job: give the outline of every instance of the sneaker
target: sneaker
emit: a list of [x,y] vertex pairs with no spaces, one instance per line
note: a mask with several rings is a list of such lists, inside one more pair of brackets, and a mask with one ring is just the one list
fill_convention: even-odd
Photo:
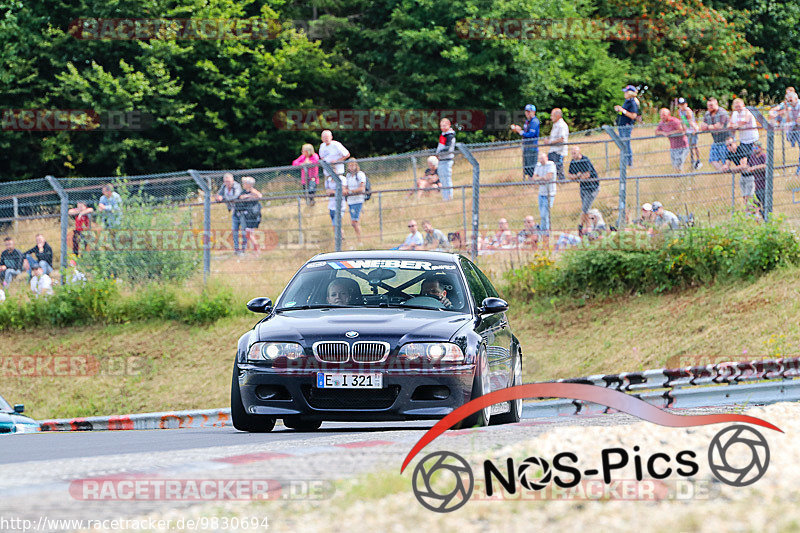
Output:
[[698,161],[695,162],[694,167],[695,169],[699,169],[702,168],[703,165],[702,162],[698,160]]

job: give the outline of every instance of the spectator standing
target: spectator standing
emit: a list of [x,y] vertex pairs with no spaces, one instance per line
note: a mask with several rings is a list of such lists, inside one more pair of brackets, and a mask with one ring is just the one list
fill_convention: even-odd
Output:
[[685,135],[685,127],[678,118],[672,116],[667,108],[660,109],[660,121],[654,133],[659,136],[667,136],[670,144],[670,154],[672,166],[677,171],[681,172],[689,151],[687,139]]
[[[769,117],[777,121],[780,126],[786,130],[791,147],[796,144],[800,145],[800,99],[795,91],[787,89],[784,102],[773,108],[769,112]],[[797,171],[800,174],[800,165]]]
[[730,118],[727,111],[719,106],[717,99],[713,97],[708,99],[707,104],[707,111],[704,115],[701,127],[701,131],[710,131],[712,136],[713,141],[710,150],[709,162],[714,166],[717,171],[721,170],[727,160],[725,143],[730,134],[728,128]]
[[302,145],[300,156],[292,162],[292,166],[301,166],[301,185],[306,197],[306,203],[313,206],[315,203],[315,196],[319,180],[319,170],[317,164],[319,160],[319,155],[315,153],[313,145],[307,143]]
[[636,97],[638,90],[632,85],[628,85],[622,90],[625,98],[623,105],[615,105],[614,108],[618,114],[617,119],[617,124],[618,132],[624,147],[621,162],[629,166],[633,165],[632,149],[630,140],[634,124],[639,115],[640,111],[638,101]]
[[540,125],[539,119],[535,116],[536,108],[533,104],[527,104],[524,109],[526,120],[522,126],[514,124],[510,126],[512,130],[522,136],[523,166],[523,179],[533,179],[533,172],[538,160],[538,145]]
[[520,248],[530,248],[535,249],[538,241],[538,229],[535,224],[535,220],[533,216],[529,215],[524,217],[523,228],[517,235],[517,243]]
[[423,231],[425,232],[423,248],[427,250],[447,250],[450,248],[450,244],[446,235],[440,229],[435,229],[429,221],[425,220],[422,224]]
[[440,128],[441,132],[436,150],[436,155],[438,159],[438,174],[441,185],[442,198],[446,201],[451,200],[453,195],[452,188],[452,169],[454,161],[455,143],[456,143],[455,132],[452,127],[450,120],[443,117],[440,121]]
[[441,188],[441,185],[438,173],[438,167],[439,161],[436,156],[430,156],[426,159],[427,167],[423,177],[417,179],[417,199],[420,199],[423,192],[436,188]]
[[653,223],[658,228],[662,228],[667,227],[673,230],[678,230],[680,223],[679,218],[672,212],[664,209],[662,204],[658,201],[652,202]]
[[[251,243],[254,253],[259,253],[258,244],[255,235],[255,230],[259,227],[261,220],[261,204],[259,200],[264,196],[254,187],[255,183],[255,179],[249,175],[242,178],[242,193],[236,203],[236,207],[242,214],[245,220],[246,236],[247,242]],[[242,254],[246,248],[243,246]]]
[[105,228],[115,228],[119,226],[121,220],[122,202],[121,196],[115,191],[112,184],[107,184],[102,187],[102,195],[98,202],[98,210],[100,213],[100,218]]
[[346,203],[348,207],[352,224],[358,243],[361,244],[361,233],[360,218],[365,198],[366,186],[366,176],[364,172],[360,170],[359,164],[355,158],[352,158],[347,161],[347,172],[343,186],[343,194],[346,198]]
[[24,256],[19,250],[15,249],[14,242],[11,237],[4,238],[5,249],[0,256],[0,271],[3,275],[3,287],[7,287],[11,282],[13,278],[22,272],[24,264]]
[[[331,130],[324,130],[321,134],[321,143],[319,149],[319,158],[327,162],[333,166],[334,171],[338,176],[342,176],[345,171],[343,162],[350,157],[350,153],[340,142],[333,140],[333,136]],[[328,177],[328,172],[323,169],[325,177]]]
[[732,107],[733,111],[730,120],[730,128],[734,130],[739,130],[739,149],[745,156],[749,156],[753,148],[753,144],[759,140],[759,133],[757,127],[758,125],[755,117],[745,106],[742,98],[736,98],[733,102]]
[[547,157],[544,153],[540,153],[538,162],[534,170],[534,175],[535,181],[539,183],[539,189],[538,202],[540,217],[539,229],[544,237],[548,236],[550,228],[550,215],[556,192],[556,166],[554,162]]
[[576,145],[571,148],[571,160],[569,168],[569,178],[575,180],[579,180],[579,189],[581,201],[581,219],[580,223],[582,227],[588,223],[587,214],[598,194],[600,186],[598,174],[590,159],[586,156],[582,154],[580,147]]
[[755,142],[751,154],[747,157],[746,168],[741,169],[743,178],[747,174],[752,176],[754,182],[755,206],[762,218],[766,220],[764,209],[765,205],[765,182],[766,160],[766,155],[760,143]]
[[79,255],[81,242],[84,246],[84,249],[88,249],[86,238],[83,235],[84,232],[91,230],[91,216],[95,209],[87,206],[86,202],[78,201],[76,207],[68,210],[68,214],[75,217],[75,227],[72,238],[72,250],[75,255]]
[[[242,187],[236,182],[232,173],[225,173],[223,176],[223,184],[218,191],[216,197],[217,202],[225,202],[227,208],[231,215],[232,232],[233,236],[234,250],[237,256],[245,252],[247,240],[245,210],[240,208],[236,202],[242,193]],[[241,248],[239,239],[241,231]]]
[[35,235],[36,244],[24,253],[25,258],[28,264],[28,272],[29,276],[36,265],[42,267],[44,274],[49,275],[53,270],[53,252],[51,247],[42,234]]
[[52,280],[48,274],[46,274],[41,266],[36,265],[32,271],[33,275],[30,282],[30,287],[35,296],[38,297],[42,295],[53,295]]
[[689,106],[685,98],[682,97],[678,99],[678,111],[679,117],[686,131],[692,168],[699,169],[702,167],[698,145],[698,133],[699,127],[696,121],[694,112]]
[[346,198],[344,194],[344,178],[334,177],[330,175],[326,176],[324,184],[328,198],[328,208],[330,217],[335,230],[336,226],[336,195],[337,179],[342,179],[342,195],[340,209],[341,207],[340,216],[340,223],[343,218],[345,212],[348,208]]
[[563,118],[562,110],[559,108],[554,108],[550,114],[552,125],[551,132],[548,139],[540,141],[540,144],[545,144],[549,146],[548,160],[555,162],[557,180],[564,181],[564,177],[563,162],[567,155],[568,148],[567,143],[569,135],[569,128],[566,122]]
[[416,220],[409,220],[408,227],[410,232],[398,249],[403,250],[416,250],[421,249],[424,245],[424,239],[422,235],[418,230]]
[[[732,173],[740,172],[747,167],[747,153],[737,143],[733,137],[729,137],[726,141],[726,161],[721,170],[728,171]],[[752,174],[746,176],[744,171],[740,177],[740,187],[746,208],[750,199],[754,193],[754,179]]]

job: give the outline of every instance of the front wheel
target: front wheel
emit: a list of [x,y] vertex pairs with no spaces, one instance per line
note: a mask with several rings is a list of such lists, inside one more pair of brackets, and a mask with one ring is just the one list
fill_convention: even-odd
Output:
[[[481,351],[479,352],[478,363],[472,389],[470,400],[475,400],[487,394],[490,390],[489,374],[485,348],[481,347]],[[489,425],[490,418],[491,406],[488,406],[469,416],[454,426],[453,429],[462,429],[474,427],[483,427]]]
[[[508,412],[496,415],[492,419],[492,424],[518,423],[521,419],[522,409],[522,398],[508,401],[510,410]],[[514,362],[511,387],[522,384],[522,352],[518,349]]]
[[242,400],[238,377],[238,363],[234,362],[231,390],[231,417],[234,428],[240,431],[257,433],[262,432],[270,432],[274,427],[277,420],[273,417],[258,415],[253,415],[246,412]]

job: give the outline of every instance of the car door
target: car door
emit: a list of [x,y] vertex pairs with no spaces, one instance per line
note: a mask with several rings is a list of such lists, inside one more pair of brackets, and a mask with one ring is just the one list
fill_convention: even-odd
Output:
[[[483,339],[486,347],[488,368],[490,376],[491,390],[497,390],[506,386],[507,377],[501,376],[503,365],[502,336],[498,337],[498,333],[502,331],[500,314],[482,317],[475,330]],[[486,288],[479,275],[477,270],[467,258],[461,258],[462,269],[466,278],[476,308],[481,307],[483,300],[488,296]]]
[[[513,373],[513,364],[511,351],[512,339],[512,332],[508,322],[507,315],[503,312],[485,318],[491,320],[493,331],[494,342],[492,346],[493,356],[494,361],[493,366],[496,373],[495,379],[500,387],[505,387],[510,385]],[[499,294],[487,276],[475,265],[471,263],[471,266],[482,283],[488,297],[500,298]]]

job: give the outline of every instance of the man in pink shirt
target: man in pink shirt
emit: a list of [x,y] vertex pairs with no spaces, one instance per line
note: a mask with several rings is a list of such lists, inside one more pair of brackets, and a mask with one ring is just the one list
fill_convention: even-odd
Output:
[[656,129],[655,134],[661,136],[665,136],[669,137],[671,161],[673,166],[676,171],[682,172],[682,168],[689,153],[688,142],[685,133],[685,128],[680,119],[671,115],[669,109],[663,108],[660,111],[660,121]]

